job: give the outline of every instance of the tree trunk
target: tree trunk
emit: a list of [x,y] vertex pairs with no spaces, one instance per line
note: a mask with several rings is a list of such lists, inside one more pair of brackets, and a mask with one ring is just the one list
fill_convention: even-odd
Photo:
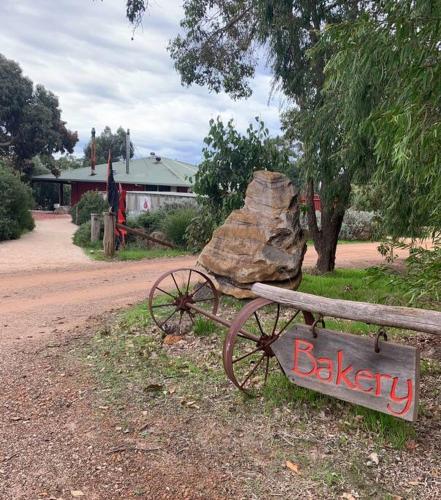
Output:
[[318,255],[316,266],[317,271],[321,274],[333,271],[335,267],[335,262],[338,239],[344,215],[344,210],[341,210],[337,203],[330,207],[325,206],[322,202],[321,223],[321,228],[318,227],[315,211],[314,202],[314,183],[312,179],[308,180],[306,200],[308,215],[308,225],[311,236],[314,242],[314,247]]
[[338,242],[338,237],[341,226],[341,222],[338,228],[333,224],[327,228],[327,230],[322,233],[322,237],[319,245],[314,245],[318,254],[318,258],[316,264],[316,268],[319,273],[322,274],[333,271],[335,268],[336,251]]

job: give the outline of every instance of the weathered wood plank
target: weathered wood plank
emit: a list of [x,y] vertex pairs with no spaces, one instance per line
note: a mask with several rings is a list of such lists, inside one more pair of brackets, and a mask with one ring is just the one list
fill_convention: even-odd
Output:
[[410,421],[415,421],[417,414],[419,395],[419,352],[417,348],[380,341],[380,353],[374,351],[375,339],[336,332],[326,329],[316,328],[318,335],[314,339],[310,326],[299,325],[292,328],[277,340],[271,347],[289,379],[296,384],[349,402],[357,404]]
[[134,228],[118,223],[116,223],[116,227],[122,229],[123,229],[130,233],[136,234],[136,235],[161,245],[174,249],[176,249],[176,246],[168,242],[152,237],[148,234],[142,230]]
[[95,213],[91,213],[91,243],[99,241],[100,237],[101,225],[101,218],[99,214]]
[[114,214],[105,212],[103,215],[104,219],[104,230],[103,243],[104,255],[107,257],[113,257],[115,253],[115,228],[116,218]]
[[260,283],[252,285],[252,290],[256,295],[312,313],[317,313],[327,316],[365,322],[371,324],[402,328],[433,334],[441,334],[441,312],[422,309],[382,305],[338,299],[332,299],[314,295],[285,289]]

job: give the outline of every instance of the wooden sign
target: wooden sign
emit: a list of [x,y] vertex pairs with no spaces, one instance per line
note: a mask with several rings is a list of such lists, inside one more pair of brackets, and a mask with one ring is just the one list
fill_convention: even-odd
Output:
[[390,343],[380,339],[379,344],[380,352],[375,352],[375,339],[342,333],[316,327],[317,337],[313,337],[311,326],[297,325],[273,343],[272,348],[286,374],[295,384],[353,403],[357,404],[407,420],[414,421],[417,415],[419,392],[419,352],[417,348]]

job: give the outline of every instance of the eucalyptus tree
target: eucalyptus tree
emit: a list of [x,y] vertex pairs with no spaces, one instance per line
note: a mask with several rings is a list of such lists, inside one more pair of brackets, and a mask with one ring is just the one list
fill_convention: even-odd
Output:
[[[282,91],[290,101],[292,108],[285,116],[285,123],[289,137],[298,142],[301,149],[301,162],[307,195],[309,228],[318,254],[317,269],[322,272],[334,269],[337,241],[344,214],[349,202],[351,185],[354,175],[354,164],[342,162],[335,154],[339,146],[339,125],[330,111],[321,125],[323,136],[314,125],[324,101],[322,92],[325,79],[324,70],[328,54],[321,52],[312,58],[308,52],[317,45],[327,24],[336,24],[357,18],[370,2],[334,0],[187,0],[183,2],[184,16],[181,25],[183,33],[170,42],[169,50],[184,85],[204,85],[214,92],[226,91],[233,99],[246,98],[252,93],[251,82],[259,62],[259,54],[265,53],[274,78],[274,86]],[[127,3],[127,13],[130,20],[136,24],[147,7],[148,1],[129,1]],[[321,228],[317,224],[313,201],[314,191],[318,191],[322,200]]]
[[[96,138],[96,163],[99,164],[107,163],[108,159],[109,149],[112,153],[112,158],[114,162],[119,162],[121,158],[125,159],[126,155],[126,132],[120,125],[114,134],[109,126],[105,126],[103,130]],[[84,149],[84,164],[88,165],[90,161],[91,149],[91,143],[90,140]],[[132,142],[130,142],[130,158],[134,157],[134,146]]]
[[58,99],[54,94],[41,85],[34,86],[32,81],[23,75],[19,64],[7,58],[0,54],[0,156],[9,158],[17,169],[21,171],[26,170],[32,166],[32,158],[37,155],[49,158],[55,153],[73,153],[73,149],[78,140],[77,133],[69,130],[66,126],[66,122],[61,119],[61,112]]
[[338,121],[342,131],[339,155],[356,157],[360,150],[360,142],[364,142],[374,154],[375,166],[371,180],[372,187],[382,195],[379,209],[382,214],[384,227],[388,234],[394,236],[422,237],[441,234],[441,0],[385,0],[375,4],[370,11],[361,16],[355,22],[328,27],[317,50],[333,53],[327,65],[325,96],[328,103],[334,94],[338,94]]

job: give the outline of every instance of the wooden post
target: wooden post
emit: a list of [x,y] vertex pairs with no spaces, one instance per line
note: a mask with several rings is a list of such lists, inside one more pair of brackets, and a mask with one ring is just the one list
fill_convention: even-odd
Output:
[[116,219],[114,214],[106,212],[103,214],[104,218],[104,234],[103,243],[104,255],[107,257],[113,257],[115,253],[115,227]]
[[63,183],[59,183],[59,204],[61,206],[59,207],[64,206],[64,185]]
[[99,241],[100,237],[101,222],[100,215],[96,213],[92,213],[91,216],[91,242],[93,243]]

